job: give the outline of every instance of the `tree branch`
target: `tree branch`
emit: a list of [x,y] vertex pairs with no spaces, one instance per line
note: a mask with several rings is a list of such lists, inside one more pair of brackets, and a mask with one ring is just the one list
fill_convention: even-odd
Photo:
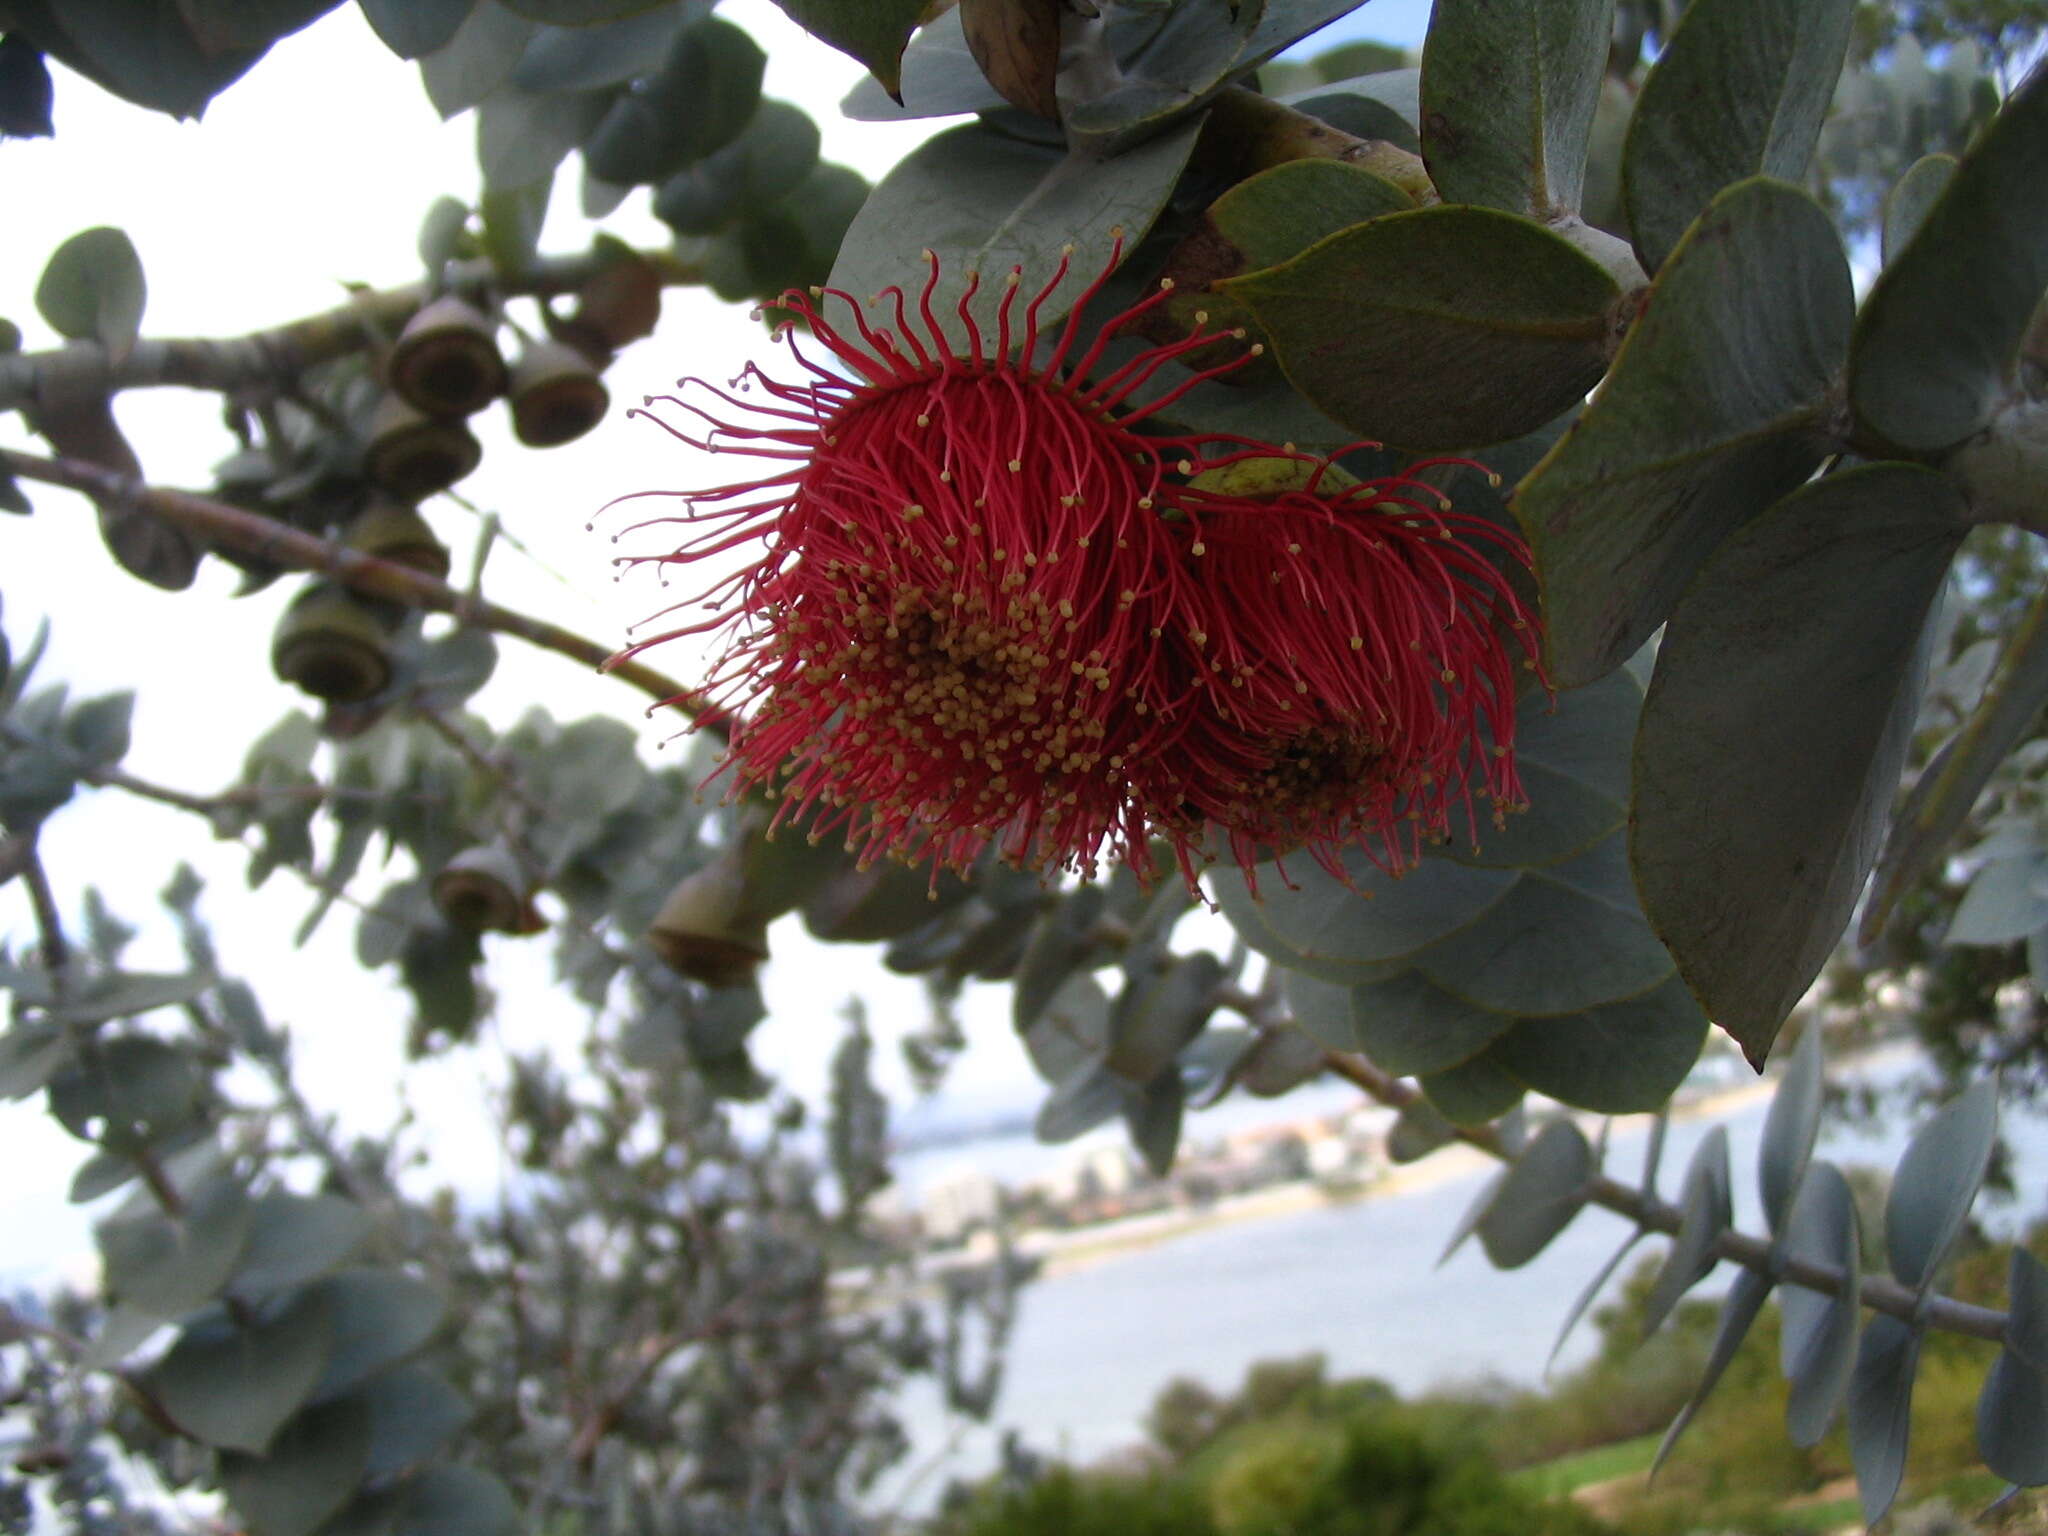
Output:
[[[2006,1317],[2002,1312],[1935,1295],[1922,1299],[1915,1291],[1884,1275],[1861,1276],[1859,1298],[1862,1306],[1904,1319],[1996,1342],[2004,1340]],[[1841,1294],[1846,1279],[1840,1268],[1793,1257],[1774,1259],[1770,1242],[1733,1230],[1722,1233],[1714,1251],[1717,1256],[1776,1279],[1831,1296]],[[1674,1236],[1682,1226],[1683,1213],[1676,1207],[1601,1173],[1586,1185],[1586,1201],[1618,1213],[1642,1228]],[[1383,1104],[1404,1110],[1425,1098],[1421,1088],[1387,1073],[1361,1057],[1331,1051],[1324,1058],[1326,1070],[1349,1081]],[[1509,1164],[1516,1158],[1492,1126],[1454,1126],[1457,1139]]]
[[[47,351],[0,356],[0,411],[32,407],[47,400],[101,397],[132,387],[180,386],[227,393],[283,387],[308,369],[381,344],[433,295],[424,281],[381,290],[365,290],[331,310],[237,338],[144,339],[116,361],[98,342],[82,341]],[[619,257],[593,252],[538,260],[525,271],[508,279],[483,260],[451,267],[449,289],[454,292],[547,297],[575,290]],[[662,252],[639,252],[668,287],[701,282],[703,273]]]
[[48,458],[0,448],[0,465],[20,477],[77,491],[104,509],[144,514],[193,533],[209,543],[229,546],[287,567],[319,573],[379,597],[429,611],[448,613],[463,623],[506,634],[613,675],[653,697],[659,706],[677,709],[699,727],[722,737],[728,733],[720,710],[685,686],[636,660],[617,658],[613,649],[554,624],[471,596],[413,568],[361,553],[227,503],[186,492],[141,485],[113,471],[76,459]]

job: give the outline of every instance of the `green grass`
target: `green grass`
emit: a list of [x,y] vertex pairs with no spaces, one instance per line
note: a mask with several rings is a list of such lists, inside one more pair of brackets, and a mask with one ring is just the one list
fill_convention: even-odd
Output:
[[1573,1453],[1511,1472],[1510,1481],[1525,1490],[1545,1498],[1564,1497],[1582,1487],[1649,1469],[1661,1437],[1655,1433]]

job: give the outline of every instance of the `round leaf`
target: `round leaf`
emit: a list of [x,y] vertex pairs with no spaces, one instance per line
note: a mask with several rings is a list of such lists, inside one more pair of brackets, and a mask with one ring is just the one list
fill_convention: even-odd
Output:
[[1820,1029],[1806,1029],[1773,1097],[1759,1150],[1758,1175],[1763,1207],[1772,1233],[1788,1236],[1787,1221],[1797,1200],[1818,1132],[1824,1093]]
[[1793,6],[1777,0],[1698,0],[1686,8],[1638,94],[1623,153],[1623,196],[1637,251],[1647,271],[1657,272],[1694,219],[1721,188],[1758,173],[1791,183],[1802,182],[1841,70],[1856,7],[1855,0],[1805,0]]
[[1850,1387],[1848,1420],[1850,1449],[1866,1525],[1875,1525],[1891,1507],[1903,1476],[1911,1416],[1911,1400],[1923,1330],[1887,1313],[1872,1316],[1862,1334]]
[[1964,155],[1912,238],[1879,275],[1858,317],[1849,359],[1849,399],[1859,421],[1881,438],[1913,452],[1935,451],[1957,444],[1986,425],[2006,396],[2013,360],[2048,281],[2048,199],[2039,194],[2048,181],[2048,60],[2036,66]]
[[1708,1014],[1760,1065],[1782,1021],[1833,950],[1872,864],[1917,712],[1925,663],[1923,625],[1962,533],[1960,497],[1947,478],[1915,466],[1882,464],[1844,472],[1803,487],[1725,543],[1688,590],[1666,633],[1638,735],[1631,854],[1644,909]]
[[1655,1333],[1683,1295],[1709,1273],[1716,1263],[1715,1250],[1720,1238],[1732,1223],[1732,1198],[1727,1129],[1717,1124],[1701,1139],[1688,1166],[1680,1197],[1681,1225],[1644,1307],[1643,1328],[1645,1338]]
[[1886,1248],[1893,1274],[1908,1287],[1925,1288],[1959,1235],[1985,1175],[1996,1135],[1997,1101],[1995,1082],[1984,1078],[1940,1110],[1916,1133],[1895,1170],[1886,1210]]
[[60,335],[76,340],[97,340],[114,356],[124,355],[138,338],[148,290],[139,257],[129,237],[119,229],[102,226],[82,231],[59,246],[43,270],[34,298],[39,312]]
[[527,92],[583,91],[618,84],[648,72],[650,61],[661,59],[682,27],[706,14],[705,0],[669,0],[607,24],[584,26],[543,25],[532,34],[511,77],[513,85]]
[[1489,5],[1438,5],[1423,48],[1420,103],[1423,153],[1432,180],[1447,202],[1477,204],[1538,217],[1578,210],[1591,125],[1607,60],[1613,0],[1497,0]]
[[[1473,1058],[1512,1027],[1512,1016],[1480,1007],[1443,989],[1419,971],[1409,970],[1388,981],[1355,986],[1342,993],[1348,1004],[1341,1019],[1349,1042],[1336,1048],[1362,1051],[1385,1070],[1401,1075],[1443,1072]],[[1319,1033],[1319,1037],[1335,1045],[1335,1032]],[[1290,996],[1294,996],[1294,979],[1290,977]]]
[[1308,861],[1294,874],[1292,886],[1281,884],[1276,870],[1262,877],[1258,895],[1251,893],[1236,870],[1213,876],[1210,887],[1224,913],[1251,946],[1295,970],[1336,982],[1378,981],[1394,973],[1386,966],[1474,921],[1515,886],[1515,872],[1462,867],[1446,861],[1426,859],[1398,879],[1385,874],[1361,849],[1349,848],[1341,861],[1349,884]]
[[1645,921],[1627,872],[1623,840],[1617,833],[1583,854],[1559,864],[1520,872],[1514,885],[1472,922],[1412,955],[1411,964],[1439,987],[1480,1006],[1508,1016],[1535,1017],[1577,1014],[1610,1002],[1647,993],[1671,974],[1672,961]]
[[1887,194],[1882,211],[1882,249],[1884,260],[1888,262],[1907,246],[1950,181],[1958,163],[1955,156],[1937,153],[1924,156],[1909,167]]
[[1673,976],[1647,993],[1561,1016],[1521,1019],[1493,1045],[1489,1055],[1528,1087],[1572,1106],[1614,1114],[1645,1112],[1661,1106],[1681,1084],[1697,1060],[1708,1021],[1682,983]]
[[1435,1107],[1452,1122],[1469,1125],[1497,1119],[1521,1102],[1527,1087],[1501,1064],[1490,1050],[1450,1068],[1421,1076],[1418,1081]]
[[1727,533],[1804,480],[1827,450],[1820,427],[1854,314],[1850,275],[1832,221],[1816,202],[1793,188],[1758,178],[1721,192],[1666,263],[1595,401],[1517,490],[1516,510],[1535,552],[1554,684],[1571,688],[1601,677],[1636,651],[1666,618],[1692,575]]
[[1977,1442],[1987,1468],[2016,1485],[2032,1487],[2048,1483],[2048,1379],[2008,1349],[2000,1353],[1986,1377],[1976,1409]]
[[1447,205],[1387,215],[1333,235],[1286,263],[1223,282],[1221,292],[1247,306],[1270,341],[1291,384],[1319,410],[1360,434],[1418,450],[1470,447],[1518,436],[1550,420],[1581,398],[1605,371],[1612,305],[1620,291],[1605,270],[1566,241],[1526,219],[1488,209]]
[[1813,1163],[1793,1211],[1787,1239],[1788,1256],[1832,1266],[1844,1275],[1843,1290],[1833,1296],[1788,1284],[1778,1292],[1782,1320],[1781,1367],[1790,1385],[1787,1409],[1788,1432],[1795,1445],[1813,1447],[1827,1434],[1846,1394],[1853,1365],[1859,1320],[1860,1243],[1854,1199],[1846,1179],[1833,1164]]
[[235,1267],[232,1286],[238,1294],[252,1299],[312,1280],[348,1261],[369,1238],[373,1225],[370,1216],[354,1202],[330,1195],[304,1196],[276,1190],[253,1202],[248,1238]]
[[928,9],[928,0],[775,0],[781,9],[807,32],[861,62],[892,95],[898,91],[902,56],[911,33]]
[[1500,1192],[1478,1224],[1478,1234],[1491,1262],[1503,1269],[1519,1267],[1536,1257],[1576,1216],[1586,1203],[1588,1185],[1598,1168],[1589,1143],[1571,1120],[1552,1121],[1531,1141],[1514,1163]]
[[403,59],[416,59],[447,46],[479,0],[358,0],[367,20],[388,49]]
[[355,1269],[332,1275],[307,1288],[302,1294],[319,1297],[332,1322],[332,1344],[323,1372],[311,1396],[314,1401],[333,1399],[422,1347],[439,1327],[446,1314],[446,1302],[434,1288],[405,1274],[385,1270]]
[[151,1397],[183,1432],[212,1446],[261,1454],[281,1425],[307,1398],[326,1365],[333,1338],[333,1318],[326,1296],[306,1290],[278,1315],[243,1328],[217,1309],[188,1324],[168,1353],[142,1375]]
[[1065,156],[971,125],[936,134],[904,159],[876,186],[847,230],[830,283],[864,301],[894,285],[915,293],[926,277],[918,262],[920,248],[936,253],[941,267],[935,310],[950,315],[970,273],[982,273],[980,309],[992,325],[1006,272],[1022,266],[1026,288],[1033,292],[1050,277],[1071,244],[1070,276],[1040,315],[1044,325],[1063,312],[1106,265],[1120,233],[1127,250],[1157,219],[1192,150],[1200,125],[1191,123],[1105,162],[1081,151]]
[[1509,816],[1504,827],[1482,829],[1476,843],[1456,824],[1450,841],[1430,856],[1495,867],[1550,865],[1582,853],[1625,825],[1630,791],[1630,754],[1643,699],[1643,687],[1628,670],[1620,670],[1588,686],[1561,694],[1547,709],[1533,698],[1523,700],[1515,740],[1515,761],[1529,809]]
[[346,1399],[298,1414],[276,1437],[265,1456],[228,1452],[221,1457],[220,1476],[223,1489],[253,1536],[306,1536],[346,1503],[365,1472],[370,1441],[370,1418],[362,1402]]

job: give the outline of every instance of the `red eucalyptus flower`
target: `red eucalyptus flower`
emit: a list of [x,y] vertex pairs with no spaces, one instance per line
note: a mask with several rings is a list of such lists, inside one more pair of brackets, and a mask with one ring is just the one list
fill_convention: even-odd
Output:
[[723,631],[728,646],[706,691],[735,711],[729,762],[741,787],[772,783],[814,834],[841,827],[860,852],[963,867],[989,846],[1024,867],[1093,871],[1104,857],[1152,874],[1149,838],[1164,835],[1192,882],[1207,818],[1221,823],[1235,846],[1304,840],[1325,864],[1354,837],[1395,868],[1412,858],[1417,837],[1441,833],[1475,766],[1478,794],[1513,803],[1514,673],[1503,632],[1527,625],[1514,594],[1466,539],[1484,539],[1526,562],[1520,543],[1479,520],[1421,506],[1409,481],[1255,501],[1190,486],[1208,468],[1290,451],[1221,436],[1154,434],[1150,418],[1201,381],[1239,366],[1242,356],[1147,398],[1162,368],[1217,339],[1203,330],[1110,367],[1108,344],[1169,295],[1165,284],[1083,341],[1082,315],[1116,265],[1121,246],[1054,333],[1039,317],[1069,273],[1068,258],[1026,303],[1019,269],[1009,273],[991,327],[974,315],[975,274],[944,325],[934,312],[936,257],[912,314],[901,289],[886,289],[891,325],[837,289],[782,296],[837,367],[821,366],[781,328],[807,378],[782,383],[750,363],[730,391],[686,379],[710,398],[650,397],[709,424],[707,430],[652,418],[691,447],[770,461],[770,473],[681,497],[692,536],[675,551],[628,560],[687,565],[758,544],[758,557],[694,598],[713,614],[636,642],[632,652],[684,635]]
[[1469,835],[1479,836],[1474,801],[1491,801],[1494,825],[1524,806],[1513,754],[1519,667],[1534,670],[1534,633],[1524,606],[1487,551],[1527,564],[1524,542],[1483,518],[1452,512],[1442,492],[1414,477],[1438,464],[1413,465],[1407,475],[1366,484],[1331,475],[1328,462],[1308,460],[1304,487],[1252,500],[1186,487],[1177,499],[1192,528],[1189,546],[1206,618],[1190,630],[1213,684],[1204,728],[1243,758],[1243,768],[1190,781],[1188,804],[1223,830],[1241,863],[1256,849],[1304,847],[1334,873],[1342,846],[1360,840],[1382,864],[1397,871],[1419,856],[1422,844],[1451,834],[1453,813],[1462,807]]

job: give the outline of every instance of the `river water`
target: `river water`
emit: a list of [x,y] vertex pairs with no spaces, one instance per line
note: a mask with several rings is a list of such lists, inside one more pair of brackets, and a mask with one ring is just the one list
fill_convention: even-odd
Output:
[[[994,1427],[963,1428],[943,1413],[936,1393],[920,1382],[901,1402],[915,1450],[879,1495],[885,1508],[916,1478],[907,1504],[922,1507],[951,1476],[974,1476],[995,1466],[1000,1426],[1014,1426],[1030,1448],[1087,1463],[1139,1441],[1143,1416],[1161,1385],[1178,1374],[1227,1390],[1255,1360],[1322,1351],[1335,1375],[1375,1375],[1406,1393],[1487,1377],[1526,1386],[1539,1383],[1556,1333],[1575,1296],[1631,1230],[1623,1219],[1596,1207],[1585,1210],[1536,1260],[1514,1272],[1494,1270],[1474,1240],[1439,1267],[1437,1260],[1491,1168],[1455,1174],[1408,1192],[1204,1230],[1033,1283],[1023,1294]],[[1723,1115],[1675,1122],[1667,1133],[1659,1188],[1673,1200],[1692,1152],[1714,1123],[1728,1127],[1738,1226],[1762,1231],[1755,1176],[1757,1150],[1769,1100],[1751,1098]],[[1998,1231],[2041,1214],[2048,1194],[2048,1121],[2012,1115],[2004,1128],[2015,1153],[2016,1203],[1979,1202],[1979,1218]],[[1880,1134],[1824,1135],[1817,1156],[1893,1167],[1911,1132],[1897,1118]],[[1639,1117],[1614,1124],[1606,1170],[1626,1182],[1640,1177],[1650,1121]],[[1896,1082],[1910,1069],[1911,1058],[1894,1055],[1859,1072],[1864,1081]],[[1559,1356],[1560,1370],[1586,1357],[1596,1341],[1584,1321]],[[1731,1273],[1724,1264],[1700,1289],[1712,1295]],[[1645,1240],[1638,1252],[1662,1253],[1662,1240]]]

